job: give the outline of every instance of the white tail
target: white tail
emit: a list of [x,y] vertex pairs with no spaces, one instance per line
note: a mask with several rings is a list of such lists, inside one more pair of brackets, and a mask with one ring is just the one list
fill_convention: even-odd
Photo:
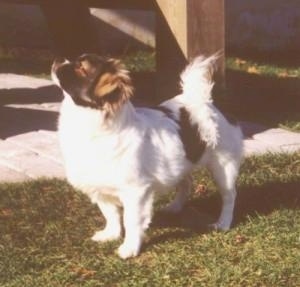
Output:
[[183,94],[187,101],[195,102],[194,101],[207,103],[212,101],[211,94],[212,89],[214,84],[212,79],[213,73],[215,69],[215,63],[219,56],[219,52],[207,58],[202,57],[204,56],[199,56],[194,59],[185,69],[180,76],[181,80],[181,86]]
[[216,147],[219,136],[218,127],[216,121],[216,117],[217,117],[215,109],[212,103],[212,98],[211,94],[214,83],[213,80],[213,74],[216,61],[219,56],[219,52],[207,58],[200,56],[194,59],[186,68],[181,75],[181,85],[183,93],[180,95],[181,101],[190,112],[190,116],[192,121],[197,124],[201,135],[208,145],[212,147]]

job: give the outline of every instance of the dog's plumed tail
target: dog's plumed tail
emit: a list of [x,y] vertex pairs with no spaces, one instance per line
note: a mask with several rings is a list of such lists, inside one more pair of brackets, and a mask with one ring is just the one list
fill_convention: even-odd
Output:
[[195,102],[196,100],[198,104],[204,103],[203,104],[212,102],[211,92],[214,84],[213,79],[213,75],[215,68],[215,64],[220,54],[218,53],[206,58],[202,56],[196,57],[186,68],[181,75],[181,86],[183,93],[183,95],[186,99],[186,101]]
[[190,118],[198,127],[203,140],[210,146],[214,148],[218,143],[219,135],[216,111],[212,103],[212,89],[214,85],[213,79],[213,75],[215,68],[215,63],[219,56],[219,52],[207,58],[200,56],[194,59],[181,74],[181,82],[182,94],[179,96],[181,101],[190,113]]

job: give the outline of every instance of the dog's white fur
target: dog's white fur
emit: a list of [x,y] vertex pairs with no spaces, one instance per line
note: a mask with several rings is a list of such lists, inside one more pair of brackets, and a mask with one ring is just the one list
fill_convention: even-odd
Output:
[[173,202],[166,209],[175,212],[180,211],[187,198],[191,188],[190,173],[194,168],[202,166],[207,167],[212,173],[223,199],[223,205],[220,217],[214,227],[225,231],[231,226],[236,193],[235,184],[240,164],[242,152],[242,135],[238,126],[231,125],[212,103],[211,92],[213,85],[210,75],[211,69],[216,57],[205,58],[199,57],[189,64],[181,76],[182,86],[182,94],[160,104],[171,110],[175,119],[179,119],[179,109],[184,106],[190,114],[192,122],[197,124],[202,138],[206,143],[206,148],[199,162],[192,164],[187,158],[178,133],[179,125],[159,110],[144,108],[135,108],[129,100],[123,105],[113,119],[107,119],[101,111],[76,105],[66,92],[61,108],[59,123],[59,136],[66,169],[67,177],[71,184],[80,189],[91,198],[92,202],[98,205],[106,220],[106,225],[104,229],[95,233],[92,239],[96,241],[104,241],[116,239],[121,236],[121,206],[124,210],[123,221],[125,229],[125,239],[118,251],[119,256],[123,258],[133,257],[139,254],[142,242],[143,234],[151,222],[152,206],[154,191],[158,192],[176,187],[177,193]]

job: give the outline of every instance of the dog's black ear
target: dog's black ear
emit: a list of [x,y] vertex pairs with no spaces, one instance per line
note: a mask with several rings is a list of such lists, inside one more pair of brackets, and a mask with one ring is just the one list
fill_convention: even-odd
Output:
[[108,60],[107,64],[107,71],[100,75],[94,87],[93,96],[93,100],[98,103],[100,108],[105,109],[111,112],[115,113],[126,101],[130,99],[133,93],[133,89],[129,73],[118,60]]

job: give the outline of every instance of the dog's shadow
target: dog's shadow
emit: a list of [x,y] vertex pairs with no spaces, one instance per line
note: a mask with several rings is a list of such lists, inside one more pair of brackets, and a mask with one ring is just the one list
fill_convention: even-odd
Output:
[[[207,233],[211,231],[210,224],[216,221],[219,215],[221,208],[221,199],[219,194],[215,193],[210,196],[203,197],[199,197],[188,202],[185,207],[180,213],[175,215],[166,213],[162,211],[156,213],[152,222],[152,228],[172,228],[166,232],[152,239],[147,243],[150,245],[172,239],[179,239],[186,238],[196,233],[201,234]],[[233,228],[242,224],[246,224],[250,217],[261,215],[267,215],[276,210],[283,209],[296,209],[300,208],[300,182],[282,183],[274,182],[258,187],[248,187],[240,188],[237,195],[233,223]]]

